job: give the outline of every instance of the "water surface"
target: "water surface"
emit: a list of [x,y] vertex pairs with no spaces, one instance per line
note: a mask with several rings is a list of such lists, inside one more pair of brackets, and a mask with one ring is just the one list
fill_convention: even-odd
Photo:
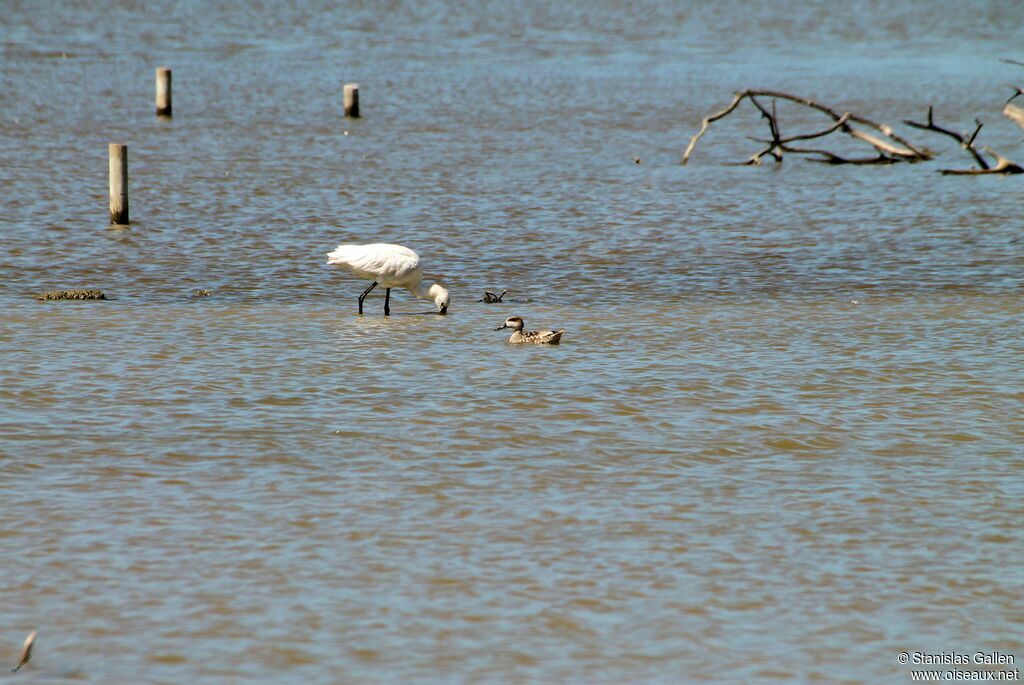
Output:
[[[34,660],[17,677],[40,682],[493,682],[498,683],[909,682],[898,652],[1001,651],[1023,658],[1024,377],[1024,250],[1019,179],[940,177],[937,168],[970,166],[970,158],[942,139],[907,133],[943,154],[929,165],[829,168],[789,158],[779,169],[731,166],[756,151],[757,117],[749,113],[713,126],[686,168],[677,161],[700,120],[745,86],[789,90],[893,124],[935,107],[941,122],[960,130],[983,118],[983,142],[1022,162],[1021,131],[998,112],[1024,70],[997,60],[1021,55],[1023,17],[1016,3],[771,4],[725,3],[403,5],[111,4],[102,10],[73,4],[6,3],[0,78],[0,303],[0,445],[3,635],[11,655],[30,628],[40,629]],[[394,241],[414,247],[453,295],[449,317],[397,291],[387,320],[376,292],[356,316],[361,282],[325,267],[325,253],[345,241]],[[106,226],[107,143],[129,144],[132,226]],[[533,327],[566,327],[560,348],[511,348],[493,328],[513,313]],[[71,286],[103,288],[107,302],[35,303],[32,293]],[[154,68],[174,68],[174,119],[153,116]],[[341,119],[341,85],[360,82],[362,120]],[[502,305],[476,303],[485,289],[510,291]],[[789,111],[791,130],[821,122]]]

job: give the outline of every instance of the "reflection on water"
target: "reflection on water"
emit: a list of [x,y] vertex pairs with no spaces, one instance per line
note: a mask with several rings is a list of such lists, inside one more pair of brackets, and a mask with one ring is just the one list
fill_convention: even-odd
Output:
[[[41,633],[25,676],[56,682],[304,681],[319,682],[896,682],[909,677],[899,651],[1015,652],[1020,632],[1024,442],[1021,323],[1024,264],[1016,179],[941,177],[926,165],[846,170],[787,160],[780,170],[728,167],[751,152],[740,128],[711,131],[690,167],[677,165],[686,138],[739,87],[793,89],[895,123],[933,103],[951,123],[984,118],[987,141],[1020,162],[1019,130],[998,118],[1006,84],[1022,75],[996,58],[1013,54],[1023,39],[1013,6],[840,7],[808,2],[757,8],[668,4],[453,8],[447,6],[282,8],[184,3],[169,10],[13,6],[5,17],[0,95],[0,188],[4,190],[0,396],[0,454],[4,637],[14,646],[34,627]],[[344,241],[390,241],[411,245],[452,293],[450,316],[439,317],[398,289],[387,319],[376,291],[355,315],[362,282],[324,266],[323,253]],[[132,227],[106,228],[106,143],[130,145]],[[495,326],[514,313],[534,328],[566,328],[560,348],[509,346]],[[166,63],[175,69],[175,118],[152,116],[152,69]],[[71,286],[103,288],[108,302],[35,303],[30,293]],[[360,81],[362,120],[340,119],[341,82]],[[507,287],[503,304],[475,301]],[[941,148],[951,167],[962,152]]]

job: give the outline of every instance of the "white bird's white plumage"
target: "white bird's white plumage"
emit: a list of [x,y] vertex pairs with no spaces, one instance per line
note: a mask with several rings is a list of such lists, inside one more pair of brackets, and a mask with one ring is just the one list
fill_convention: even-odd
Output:
[[[442,286],[436,283],[428,287],[422,285],[422,262],[417,253],[406,247],[397,244],[376,243],[367,245],[343,244],[328,254],[328,264],[344,267],[358,277],[373,282],[388,289],[402,287],[406,288],[417,298],[433,301],[441,313],[445,313],[450,301],[448,291]],[[360,313],[362,310],[362,298],[375,286],[371,285],[360,298]],[[385,314],[389,312],[387,298],[385,304]]]
[[414,281],[418,284],[422,279],[422,265],[418,254],[412,250],[401,245],[378,243],[365,245],[343,244],[328,254],[328,264],[342,266],[348,269],[359,278],[376,281],[385,288],[405,286]]

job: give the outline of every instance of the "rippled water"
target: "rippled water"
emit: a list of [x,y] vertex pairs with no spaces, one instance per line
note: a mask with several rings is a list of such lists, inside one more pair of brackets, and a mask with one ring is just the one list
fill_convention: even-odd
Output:
[[[983,118],[982,142],[1024,162],[1019,128],[998,116],[1010,82],[1024,82],[1024,70],[997,59],[1022,56],[1024,13],[1016,3],[772,4],[759,9],[730,1],[709,5],[667,3],[279,6],[273,4],[4,4],[0,79],[1,305],[0,425],[1,651],[12,662],[27,631],[40,629],[33,660],[16,676],[30,682],[493,682],[498,683],[909,682],[897,653],[1001,651],[1023,659],[1024,544],[1023,187],[1019,179],[940,177],[937,168],[969,166],[970,159],[940,138],[912,137],[942,152],[939,161],[913,166],[829,168],[789,158],[780,169],[731,166],[756,150],[754,115],[715,125],[685,168],[678,157],[702,118],[744,86],[790,90],[891,123],[923,116],[928,104],[953,129]],[[361,318],[354,311],[363,283],[324,266],[325,252],[346,241],[407,243],[453,292],[450,317],[427,315],[430,305],[395,291],[387,320],[375,292]],[[107,143],[129,145],[132,226],[107,227]],[[560,348],[513,348],[493,328],[513,313],[533,327],[565,327]],[[153,72],[161,64],[174,68],[174,119],[153,116]],[[32,293],[67,287],[103,288],[108,302],[36,303]],[[362,120],[341,119],[341,84],[360,82]],[[511,290],[502,305],[477,303],[484,290]]]

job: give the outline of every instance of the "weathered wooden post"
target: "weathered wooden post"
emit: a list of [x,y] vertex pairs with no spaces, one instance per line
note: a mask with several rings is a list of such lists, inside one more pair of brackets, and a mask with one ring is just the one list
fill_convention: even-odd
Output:
[[112,143],[109,146],[109,174],[110,216],[111,224],[121,225],[129,224],[128,177],[127,145]]
[[344,115],[348,117],[356,118],[360,117],[359,108],[359,85],[355,83],[349,83],[344,85]]
[[156,70],[156,114],[160,116],[172,116],[172,75],[170,67],[158,67]]

